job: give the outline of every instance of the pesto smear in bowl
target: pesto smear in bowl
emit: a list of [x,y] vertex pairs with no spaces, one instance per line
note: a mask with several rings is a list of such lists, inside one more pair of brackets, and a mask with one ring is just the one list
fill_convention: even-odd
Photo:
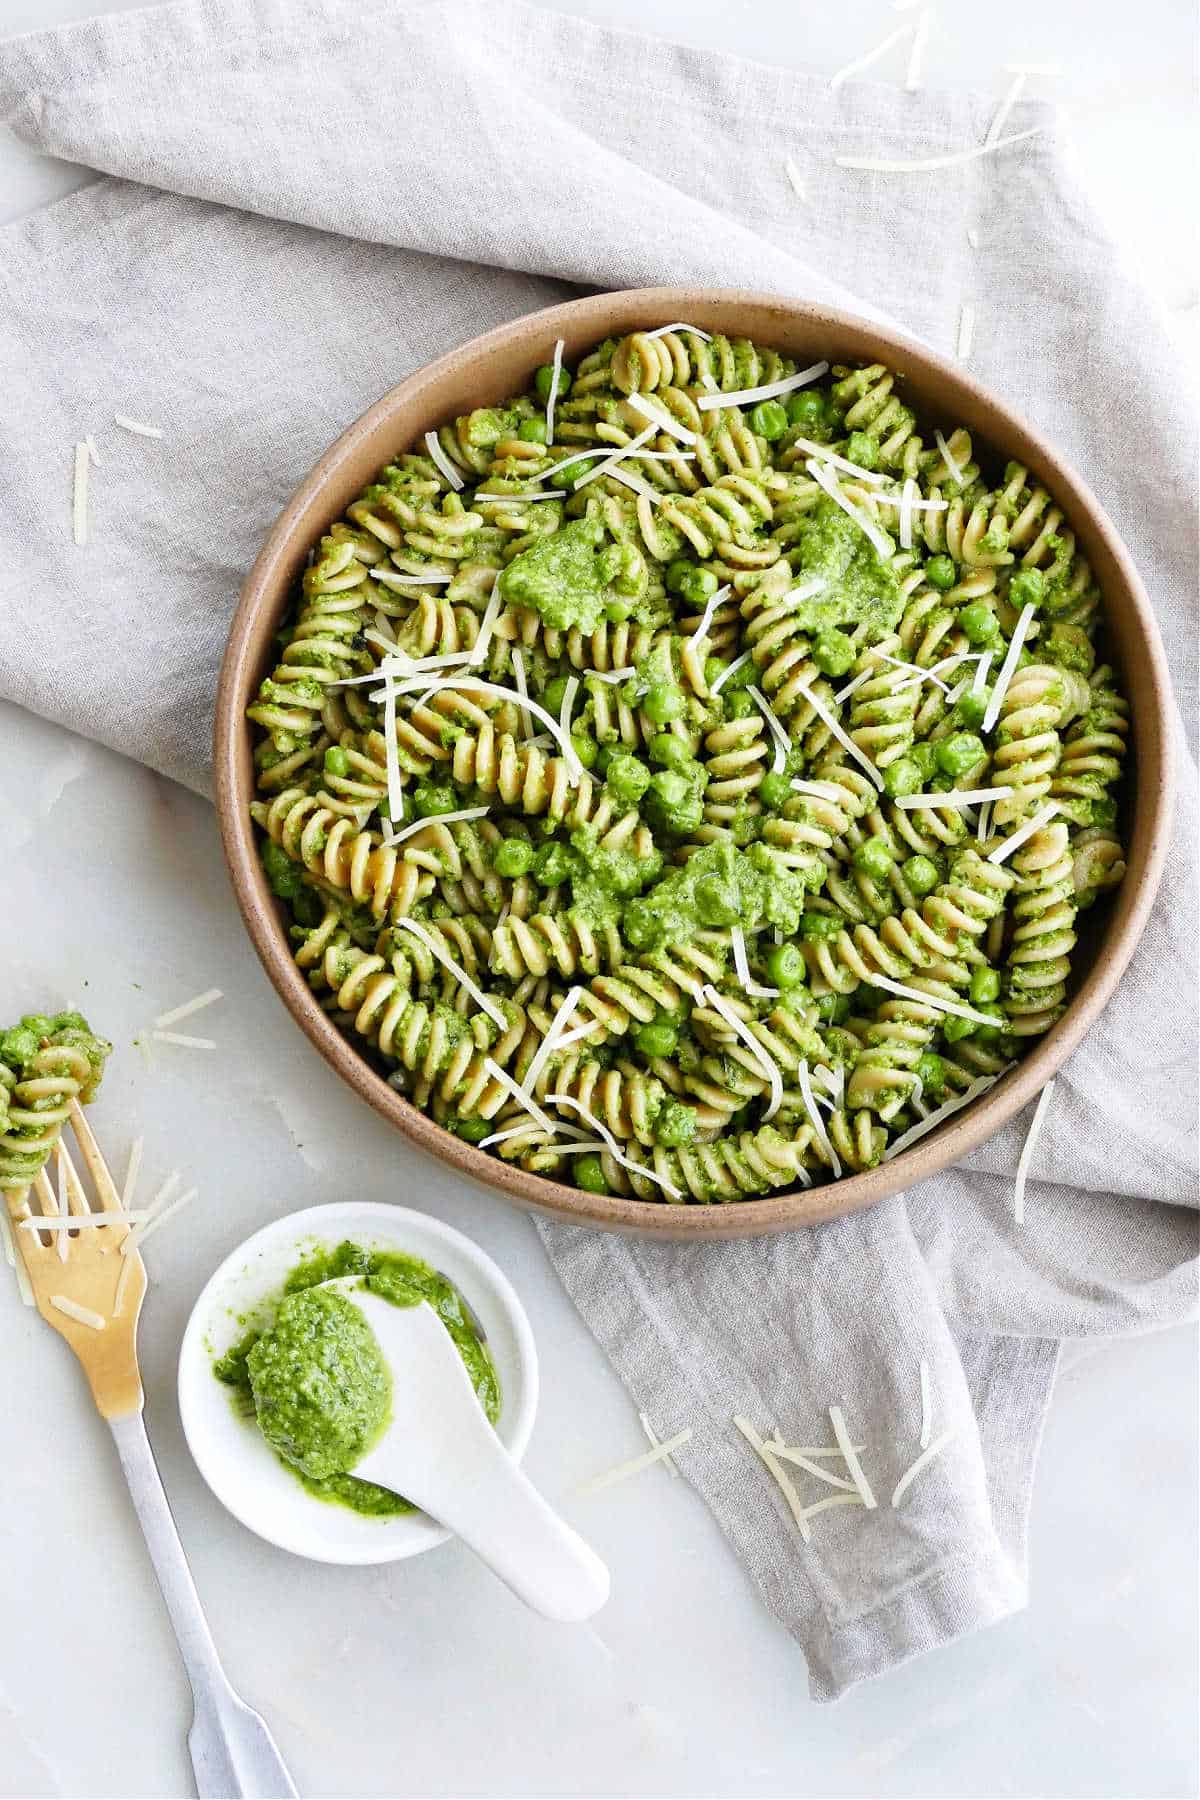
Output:
[[364,1287],[391,1304],[407,1307],[427,1301],[445,1326],[466,1368],[487,1418],[495,1426],[500,1410],[500,1389],[495,1367],[462,1295],[446,1277],[420,1258],[395,1251],[383,1251],[344,1241],[334,1249],[316,1248],[295,1263],[269,1307],[273,1317],[248,1329],[241,1339],[212,1363],[215,1377],[232,1389],[237,1410],[255,1421],[283,1465],[316,1497],[369,1516],[386,1517],[417,1510],[401,1495],[349,1472],[385,1430],[390,1414],[391,1376],[381,1349],[364,1315],[345,1294],[321,1285],[339,1278],[359,1277]]

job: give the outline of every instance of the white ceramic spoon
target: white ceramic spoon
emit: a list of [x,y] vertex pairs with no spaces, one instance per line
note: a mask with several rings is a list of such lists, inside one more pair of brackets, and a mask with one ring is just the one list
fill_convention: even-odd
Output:
[[554,1512],[517,1465],[485,1417],[464,1364],[443,1324],[428,1303],[399,1307],[370,1292],[354,1277],[326,1282],[359,1308],[375,1334],[392,1376],[391,1419],[383,1435],[350,1472],[401,1494],[455,1533],[531,1608],[552,1620],[581,1621],[595,1613],[609,1597],[609,1571],[594,1551]]

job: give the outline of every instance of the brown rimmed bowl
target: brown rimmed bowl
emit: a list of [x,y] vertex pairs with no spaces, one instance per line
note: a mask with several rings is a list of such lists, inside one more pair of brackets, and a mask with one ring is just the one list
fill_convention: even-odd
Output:
[[[566,1221],[627,1233],[697,1241],[767,1234],[812,1225],[861,1209],[935,1174],[967,1154],[1012,1118],[1056,1073],[1110,998],[1145,925],[1159,882],[1169,828],[1171,785],[1168,676],[1157,627],[1132,560],[1099,503],[1074,470],[1026,421],[957,368],[909,339],[845,314],[739,290],[655,288],[596,295],[526,316],[461,346],[402,381],[351,426],[307,475],[269,534],[240,595],[221,671],[215,718],[216,795],[223,843],[239,907],[267,973],[296,1022],[335,1071],[411,1142],[511,1203]],[[995,457],[1025,463],[1065,512],[1102,588],[1109,653],[1131,704],[1132,738],[1127,785],[1127,874],[1100,918],[1092,914],[1077,946],[1074,993],[1060,1021],[997,1086],[904,1154],[872,1170],[820,1187],[724,1205],[678,1205],[599,1196],[509,1166],[451,1135],[390,1087],[323,1012],[291,956],[283,909],[266,885],[248,809],[254,791],[252,730],[245,710],[272,660],[272,639],[312,546],[387,461],[445,420],[521,391],[561,336],[570,362],[602,339],[681,320],[781,349],[801,361],[883,362],[900,376],[904,394],[941,424],[963,423]]]

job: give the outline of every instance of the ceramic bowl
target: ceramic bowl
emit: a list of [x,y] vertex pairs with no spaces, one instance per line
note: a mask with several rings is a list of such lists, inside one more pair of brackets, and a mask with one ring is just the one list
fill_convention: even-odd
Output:
[[[308,474],[270,532],[241,593],[223,665],[216,709],[215,752],[217,796],[224,847],[240,909],[266,971],[293,1017],[335,1071],[410,1141],[507,1200],[543,1214],[607,1229],[693,1241],[764,1234],[818,1223],[865,1207],[935,1174],[979,1145],[1029,1102],[1062,1065],[1110,997],[1144,927],[1160,879],[1170,813],[1169,681],[1155,620],[1131,558],[1094,495],[1063,457],[1024,418],[960,369],[909,339],[849,315],[742,291],[660,287],[596,295],[521,318],[462,346],[403,380],[351,426]],[[603,338],[678,320],[777,347],[799,361],[883,362],[898,374],[902,392],[937,422],[964,424],[993,457],[1025,463],[1067,515],[1103,590],[1110,653],[1133,709],[1126,808],[1127,875],[1112,899],[1082,921],[1072,999],[1058,1023],[999,1084],[906,1152],[879,1167],[821,1187],[720,1206],[685,1206],[595,1196],[502,1163],[448,1133],[397,1093],[324,1014],[291,957],[283,912],[264,880],[248,808],[253,792],[253,734],[244,712],[273,658],[273,637],[312,545],[389,459],[449,418],[521,391],[561,336],[569,363]]]
[[490,1257],[462,1233],[424,1214],[390,1204],[351,1201],[310,1208],[280,1218],[246,1240],[225,1259],[202,1289],[185,1330],[179,1358],[178,1393],[184,1433],[198,1468],[215,1495],[239,1521],[270,1543],[311,1560],[345,1564],[379,1564],[411,1557],[444,1542],[451,1534],[422,1512],[372,1518],[312,1496],[275,1456],[255,1424],[235,1412],[231,1391],[212,1374],[213,1361],[239,1339],[302,1256],[316,1246],[331,1249],[348,1239],[365,1247],[414,1254],[436,1267],[457,1287],[478,1322],[497,1371],[502,1397],[496,1431],[518,1462],[527,1448],[538,1403],[538,1364],[531,1326],[514,1289]]

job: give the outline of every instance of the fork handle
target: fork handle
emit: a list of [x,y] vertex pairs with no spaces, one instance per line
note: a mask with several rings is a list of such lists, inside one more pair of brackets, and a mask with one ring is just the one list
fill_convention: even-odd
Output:
[[237,1696],[223,1671],[195,1586],[139,1411],[108,1421],[192,1689],[195,1713],[188,1740],[199,1800],[296,1800],[297,1791],[264,1720]]

